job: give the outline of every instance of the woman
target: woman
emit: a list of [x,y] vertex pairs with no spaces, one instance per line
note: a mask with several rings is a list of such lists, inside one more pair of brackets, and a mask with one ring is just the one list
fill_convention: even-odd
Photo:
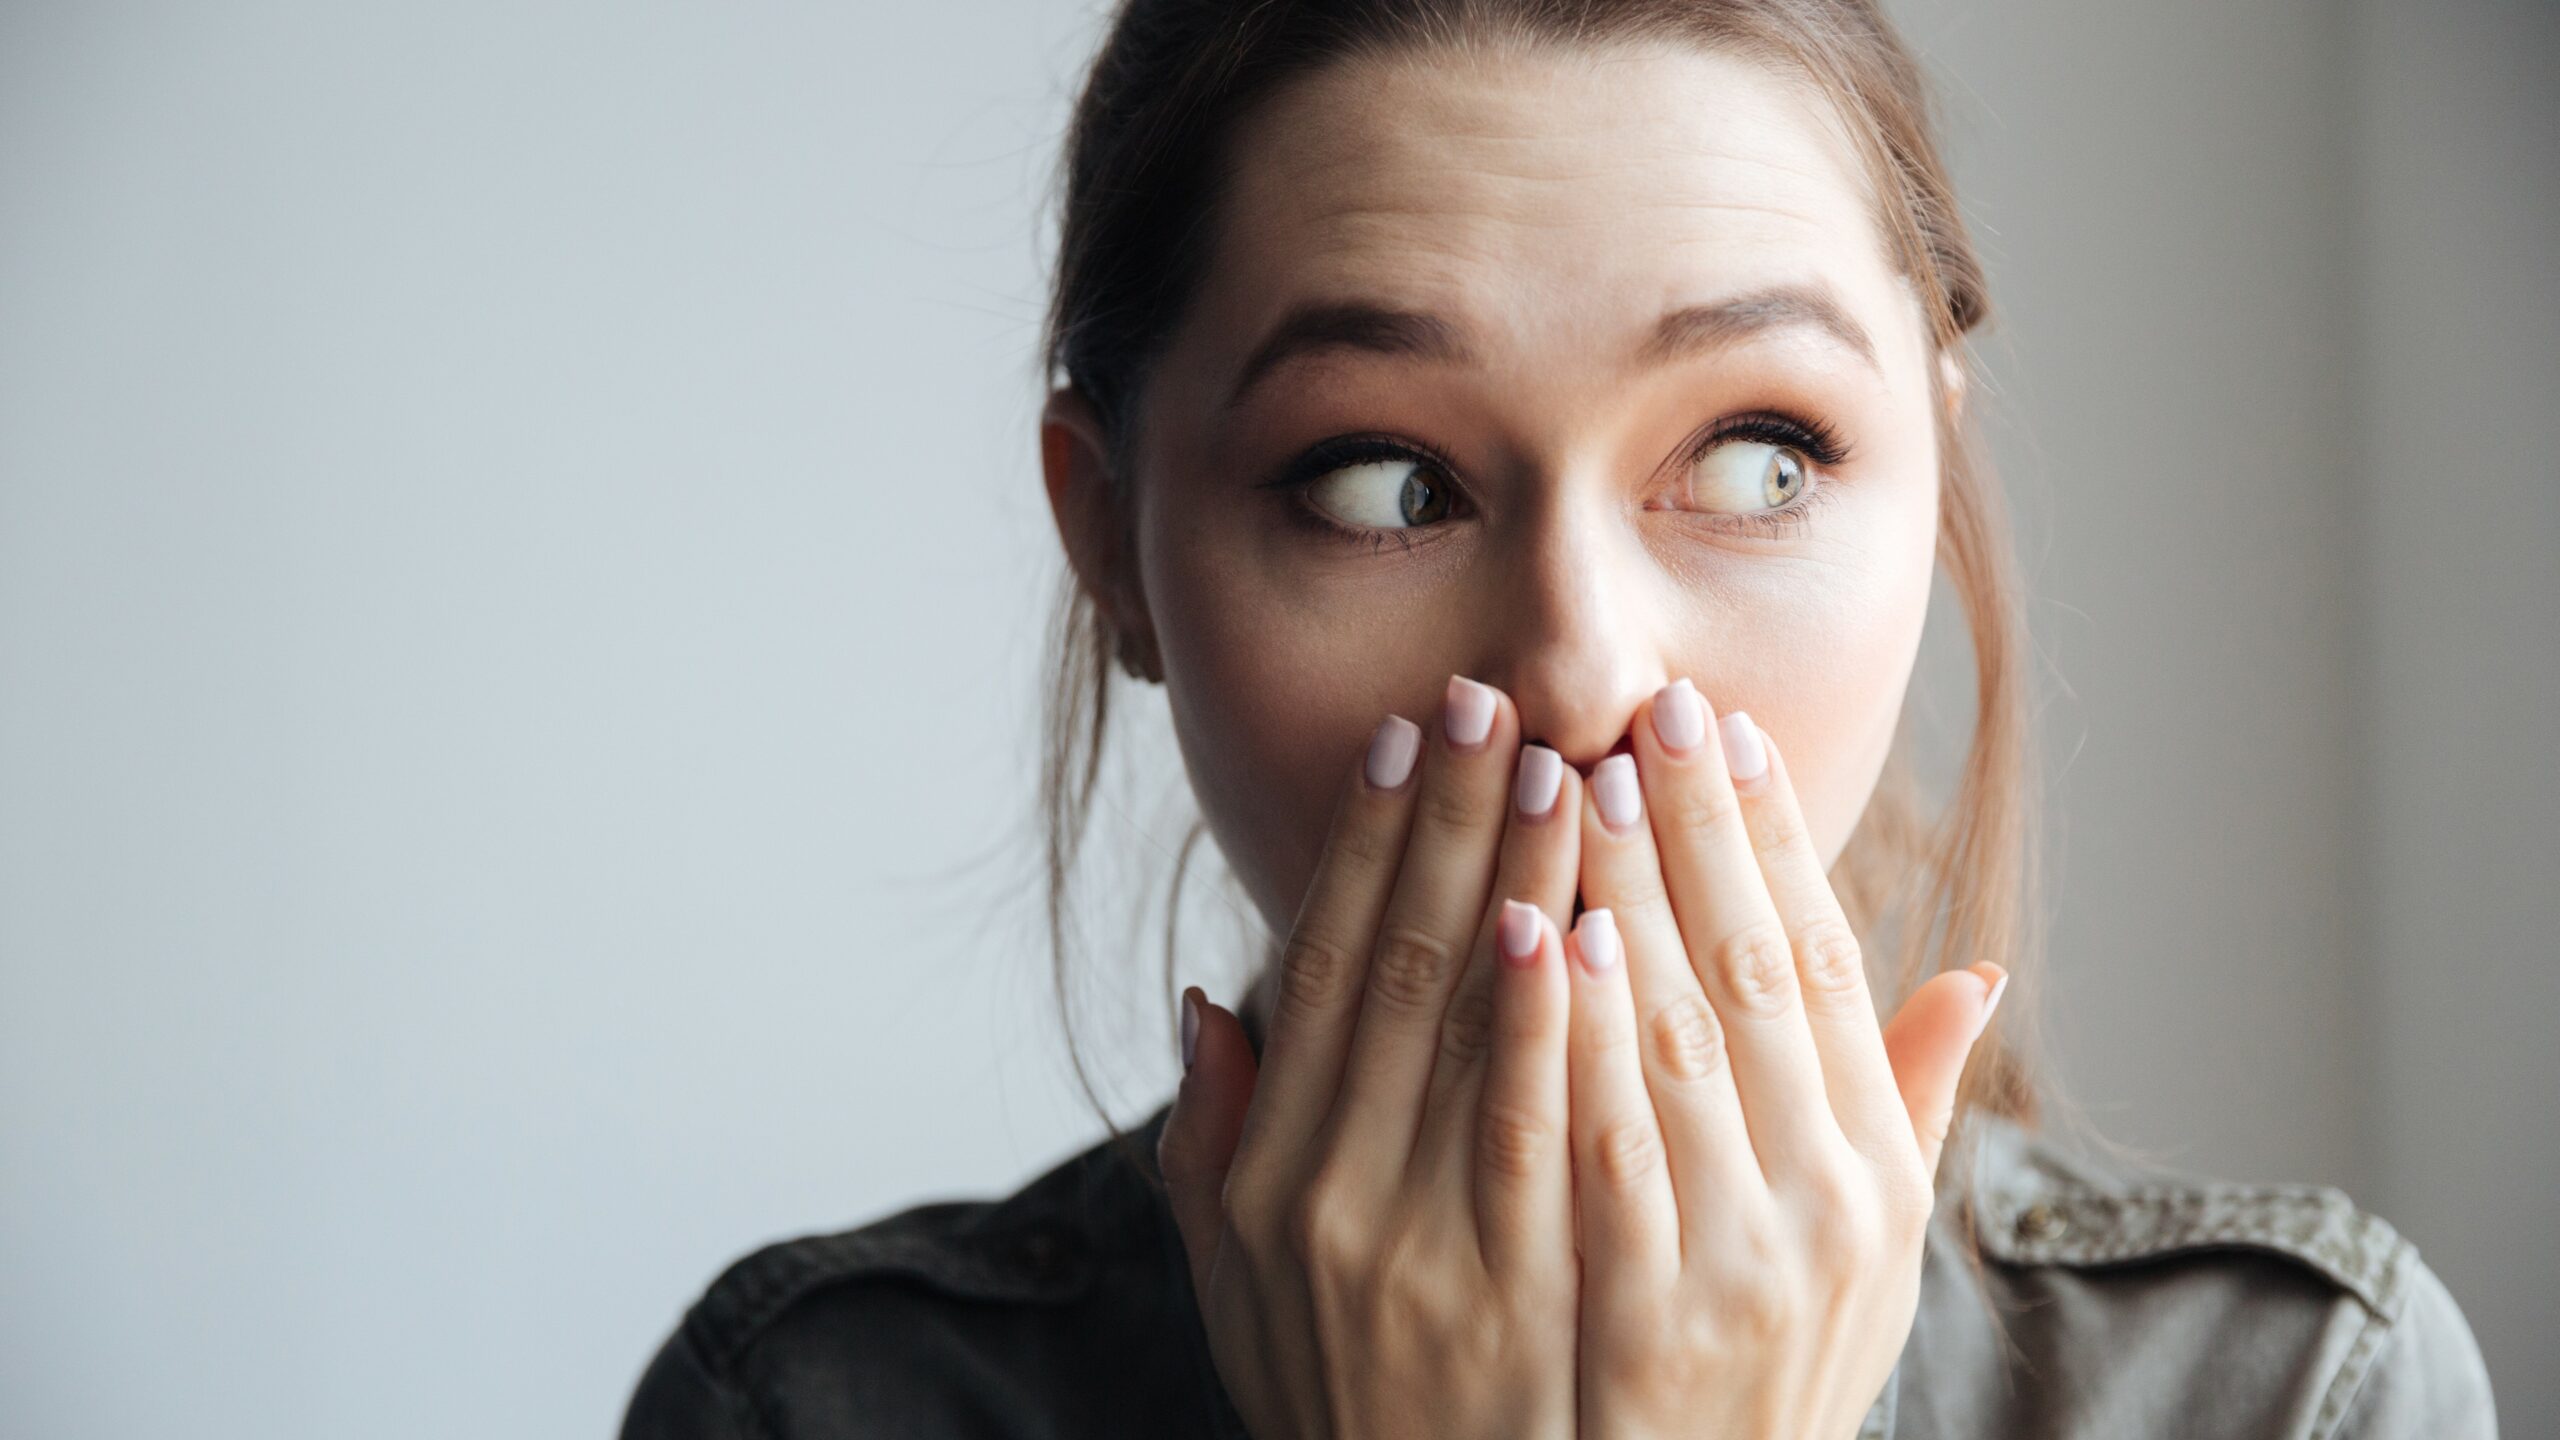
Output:
[[[1908,53],[1868,3],[1132,0],[1119,14],[1075,113],[1048,355],[1064,377],[1043,418],[1042,463],[1074,584],[1050,727],[1054,922],[1118,667],[1164,689],[1205,824],[1274,938],[1271,962],[1234,1011],[1184,992],[1179,1093],[1123,1144],[1099,1144],[1002,1200],[945,1202],[757,1252],[720,1278],[662,1350],[632,1401],[627,1436],[1237,1435],[1281,1436],[2445,1436],[2494,1432],[2487,1381],[2461,1312],[2408,1243],[2330,1188],[2227,1185],[2071,1150],[2041,1125],[2035,1071],[1994,1008],[2029,962],[2020,646],[2003,511],[1964,422],[1965,340],[1988,309]],[[1977,725],[1958,791],[1933,823],[1903,780],[1902,708],[1938,564],[1963,602],[1979,671]],[[1884,931],[1899,936],[1891,985],[1868,988]]]

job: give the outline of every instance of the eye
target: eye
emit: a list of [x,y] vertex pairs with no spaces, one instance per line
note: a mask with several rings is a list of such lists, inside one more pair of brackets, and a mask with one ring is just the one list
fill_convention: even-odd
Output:
[[1782,509],[1793,503],[1807,485],[1806,455],[1793,446],[1746,438],[1729,438],[1712,444],[1692,462],[1687,480],[1688,497],[1698,508],[1721,513],[1742,513],[1762,509]]
[[1309,481],[1306,488],[1308,501],[1342,524],[1369,529],[1417,528],[1447,518],[1451,503],[1449,488],[1425,463],[1411,457],[1386,457],[1342,465]]

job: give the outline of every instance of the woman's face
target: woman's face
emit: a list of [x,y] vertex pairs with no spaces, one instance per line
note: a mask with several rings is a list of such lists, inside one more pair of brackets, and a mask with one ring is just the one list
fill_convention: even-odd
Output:
[[1337,65],[1280,92],[1244,126],[1211,270],[1149,381],[1133,486],[1137,612],[1159,648],[1180,748],[1207,822],[1275,934],[1285,934],[1316,865],[1336,798],[1379,720],[1391,711],[1430,725],[1453,672],[1500,687],[1517,703],[1524,739],[1549,745],[1584,773],[1622,744],[1640,701],[1673,678],[1691,676],[1716,711],[1748,710],[1784,749],[1827,865],[1847,842],[1885,761],[1923,626],[1937,528],[1938,466],[1927,332],[1915,294],[1888,266],[1854,158],[1813,90],[1729,56],[1676,48],[1577,52],[1509,49],[1468,57],[1436,52]]

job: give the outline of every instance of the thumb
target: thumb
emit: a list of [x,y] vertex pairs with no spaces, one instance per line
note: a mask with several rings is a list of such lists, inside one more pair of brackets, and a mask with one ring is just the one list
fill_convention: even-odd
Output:
[[1966,969],[1942,972],[1918,988],[1883,1029],[1884,1043],[1928,1173],[1934,1176],[1952,1122],[1956,1093],[1963,1069],[2005,988],[2008,976],[2001,966],[1986,960]]
[[1207,1001],[1199,987],[1191,986],[1183,992],[1183,1027],[1189,1063],[1158,1141],[1157,1162],[1167,1184],[1169,1202],[1187,1254],[1196,1294],[1204,1297],[1225,1224],[1223,1192],[1228,1169],[1238,1143],[1259,1070],[1241,1022],[1230,1012]]

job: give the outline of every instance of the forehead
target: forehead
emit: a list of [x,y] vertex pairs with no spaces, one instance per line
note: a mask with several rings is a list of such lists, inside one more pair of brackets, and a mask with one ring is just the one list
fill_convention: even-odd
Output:
[[1285,86],[1238,128],[1208,307],[1212,332],[1249,339],[1274,312],[1311,297],[1374,296],[1450,314],[1495,341],[1541,351],[1578,344],[1618,350],[1666,308],[1781,284],[1824,284],[1891,350],[1895,328],[1917,329],[1872,222],[1868,183],[1833,110],[1810,82],[1735,55],[1684,46],[1516,47],[1410,50],[1341,61]]

